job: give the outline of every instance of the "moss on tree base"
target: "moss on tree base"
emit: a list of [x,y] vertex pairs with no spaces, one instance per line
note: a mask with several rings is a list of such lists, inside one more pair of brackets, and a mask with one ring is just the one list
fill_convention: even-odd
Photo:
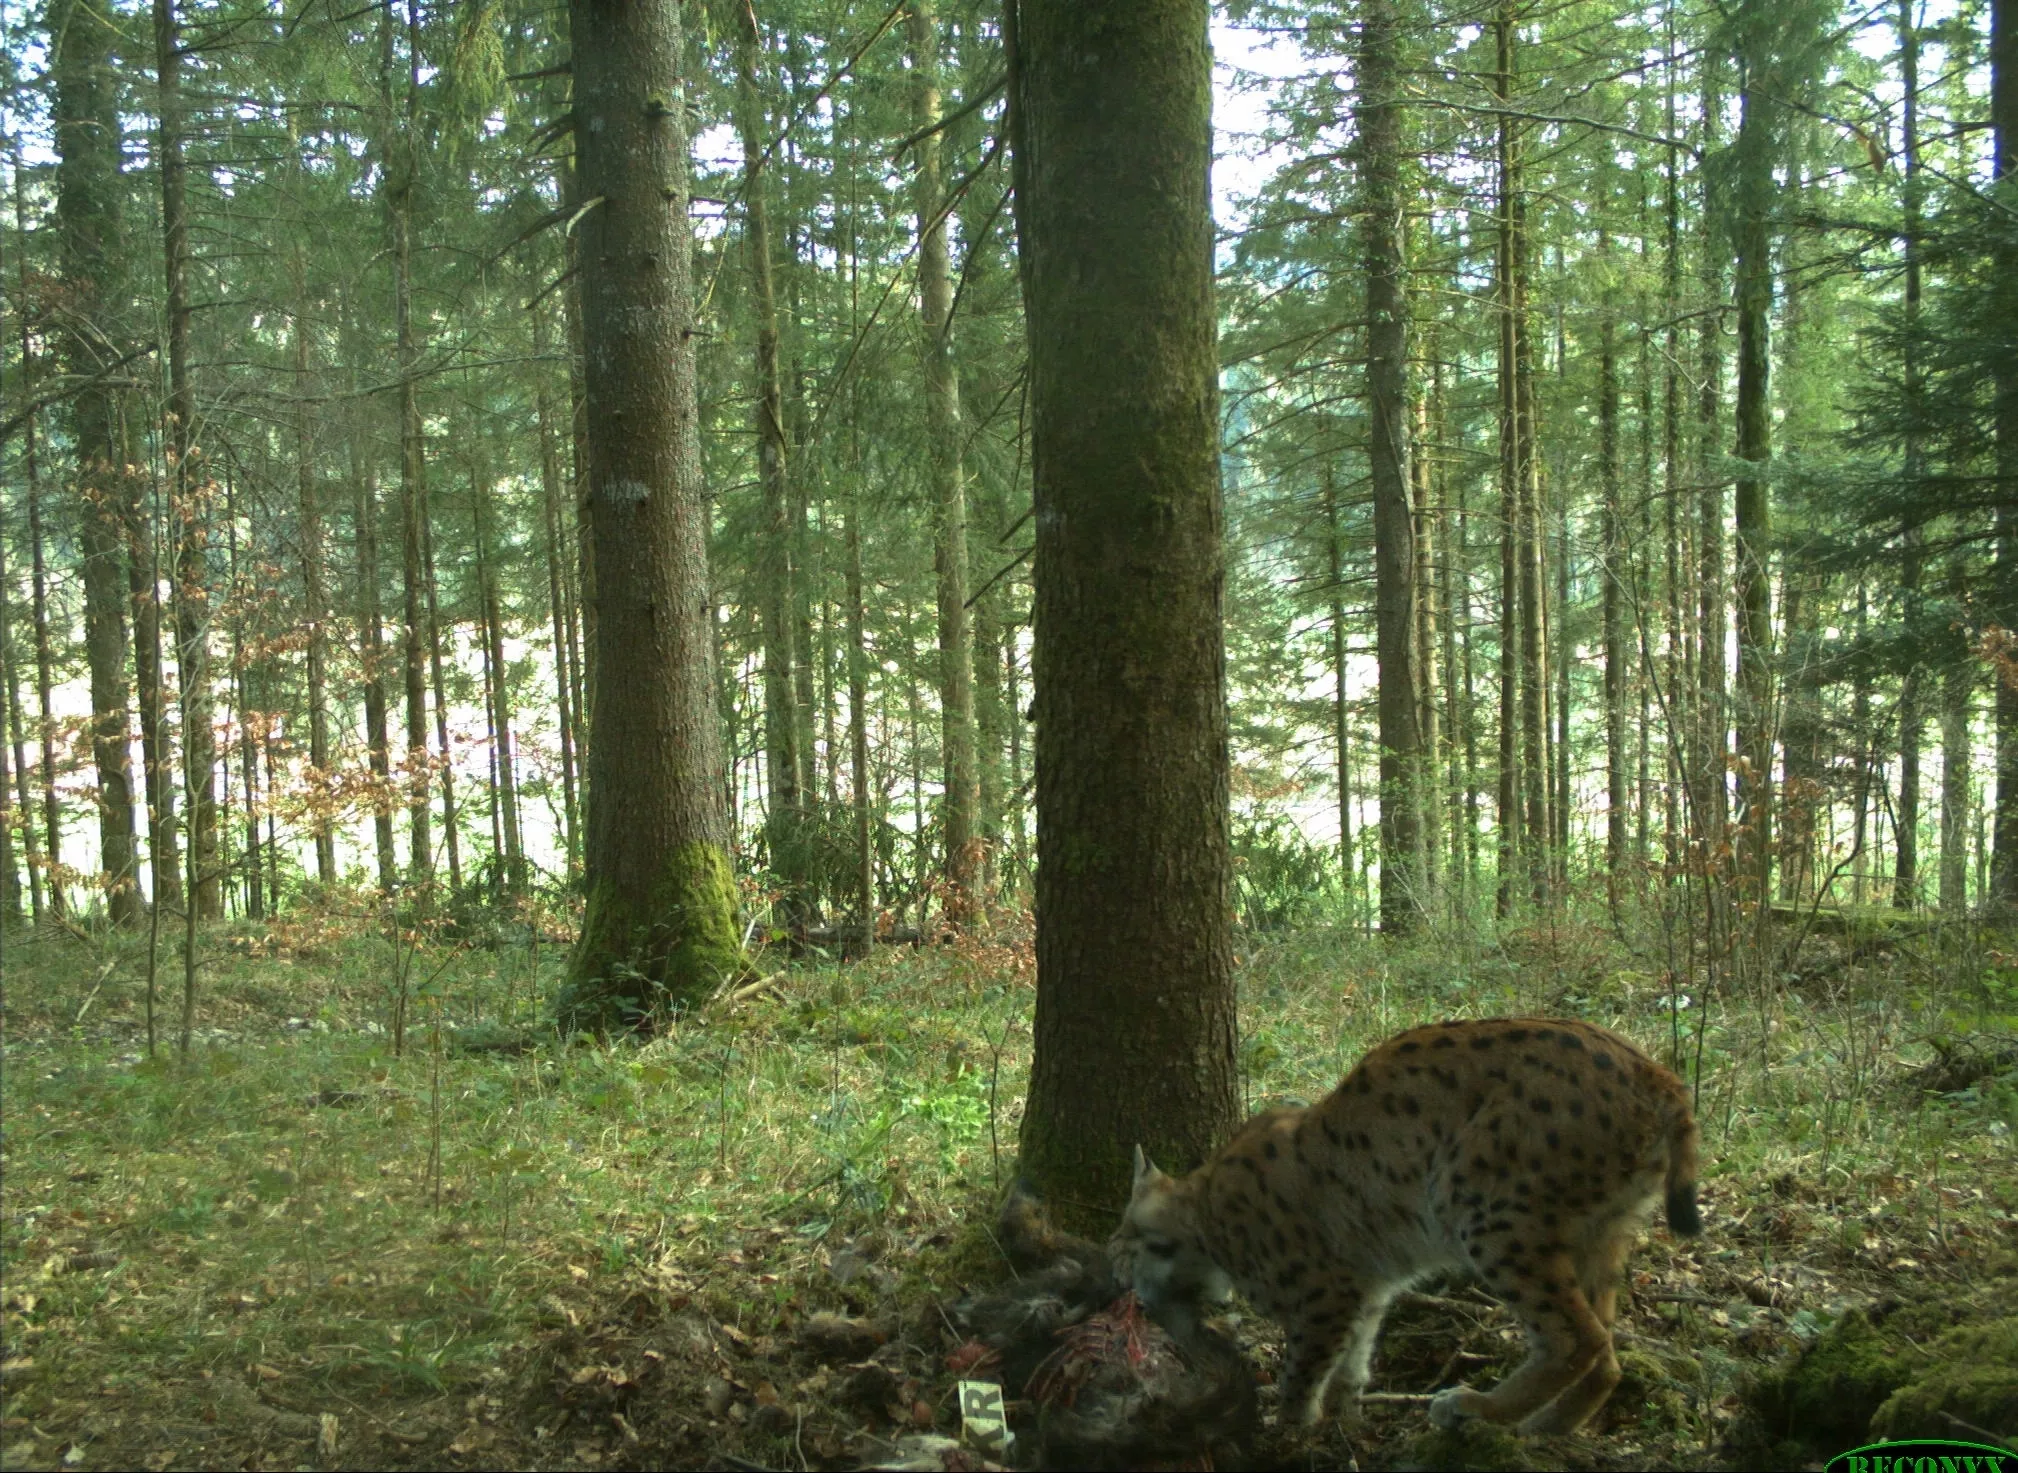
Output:
[[695,1009],[725,981],[744,974],[748,967],[736,925],[737,895],[730,863],[720,848],[697,841],[669,852],[654,883],[643,896],[629,894],[608,881],[592,886],[588,894],[584,926],[555,1007],[557,1025],[565,1032],[644,1028],[664,1015]]

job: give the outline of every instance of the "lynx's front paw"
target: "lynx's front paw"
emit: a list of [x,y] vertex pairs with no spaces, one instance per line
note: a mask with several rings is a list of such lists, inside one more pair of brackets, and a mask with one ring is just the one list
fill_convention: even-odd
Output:
[[1476,1415],[1475,1403],[1480,1394],[1465,1386],[1460,1385],[1436,1393],[1430,1401],[1429,1416],[1434,1426],[1450,1431]]

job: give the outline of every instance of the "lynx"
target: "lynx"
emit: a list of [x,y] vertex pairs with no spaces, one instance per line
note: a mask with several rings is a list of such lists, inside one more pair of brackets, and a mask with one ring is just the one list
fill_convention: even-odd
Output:
[[1212,1160],[1180,1180],[1158,1171],[1137,1147],[1133,1195],[1112,1249],[1144,1305],[1176,1334],[1197,1325],[1198,1306],[1237,1289],[1286,1329],[1283,1420],[1319,1421],[1334,1380],[1355,1399],[1365,1386],[1374,1339],[1389,1302],[1412,1283],[1442,1270],[1472,1272],[1525,1326],[1528,1359],[1489,1393],[1456,1385],[1433,1397],[1429,1415],[1446,1428],[1474,1415],[1540,1435],[1574,1430],[1602,1406],[1621,1377],[1610,1331],[1620,1273],[1645,1210],[1664,1190],[1667,1224],[1679,1235],[1701,1231],[1695,1193],[1698,1138],[1686,1086],[1620,1036],[1583,1022],[1542,1019],[1447,1022],[1406,1031],[1370,1052],[1328,1098],[1311,1107],[1274,1109],[1252,1118]]

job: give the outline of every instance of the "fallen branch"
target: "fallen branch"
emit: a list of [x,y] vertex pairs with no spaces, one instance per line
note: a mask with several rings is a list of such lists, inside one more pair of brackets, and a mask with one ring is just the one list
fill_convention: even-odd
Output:
[[732,991],[726,989],[718,991],[713,1001],[720,1007],[733,1007],[757,996],[776,985],[786,974],[782,970],[767,975]]

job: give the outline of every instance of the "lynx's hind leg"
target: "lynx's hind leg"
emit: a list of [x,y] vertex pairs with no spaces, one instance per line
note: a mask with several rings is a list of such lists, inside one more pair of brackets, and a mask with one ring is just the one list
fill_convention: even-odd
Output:
[[1621,1275],[1635,1236],[1631,1221],[1612,1224],[1581,1265],[1580,1283],[1595,1315],[1608,1332],[1607,1348],[1584,1375],[1530,1420],[1538,1425],[1530,1430],[1562,1433],[1575,1430],[1604,1406],[1622,1376],[1608,1333],[1615,1319]]
[[[1521,1432],[1545,1434],[1569,1430],[1549,1404],[1590,1375],[1602,1383],[1601,1402],[1620,1378],[1608,1331],[1587,1300],[1569,1253],[1559,1250],[1541,1259],[1532,1272],[1519,1272],[1508,1265],[1485,1275],[1488,1286],[1524,1321],[1531,1351],[1526,1361],[1488,1393],[1461,1386],[1438,1393],[1431,1403],[1431,1419],[1444,1428],[1474,1416],[1498,1423],[1519,1422]],[[1584,1415],[1598,1403],[1592,1400]]]

